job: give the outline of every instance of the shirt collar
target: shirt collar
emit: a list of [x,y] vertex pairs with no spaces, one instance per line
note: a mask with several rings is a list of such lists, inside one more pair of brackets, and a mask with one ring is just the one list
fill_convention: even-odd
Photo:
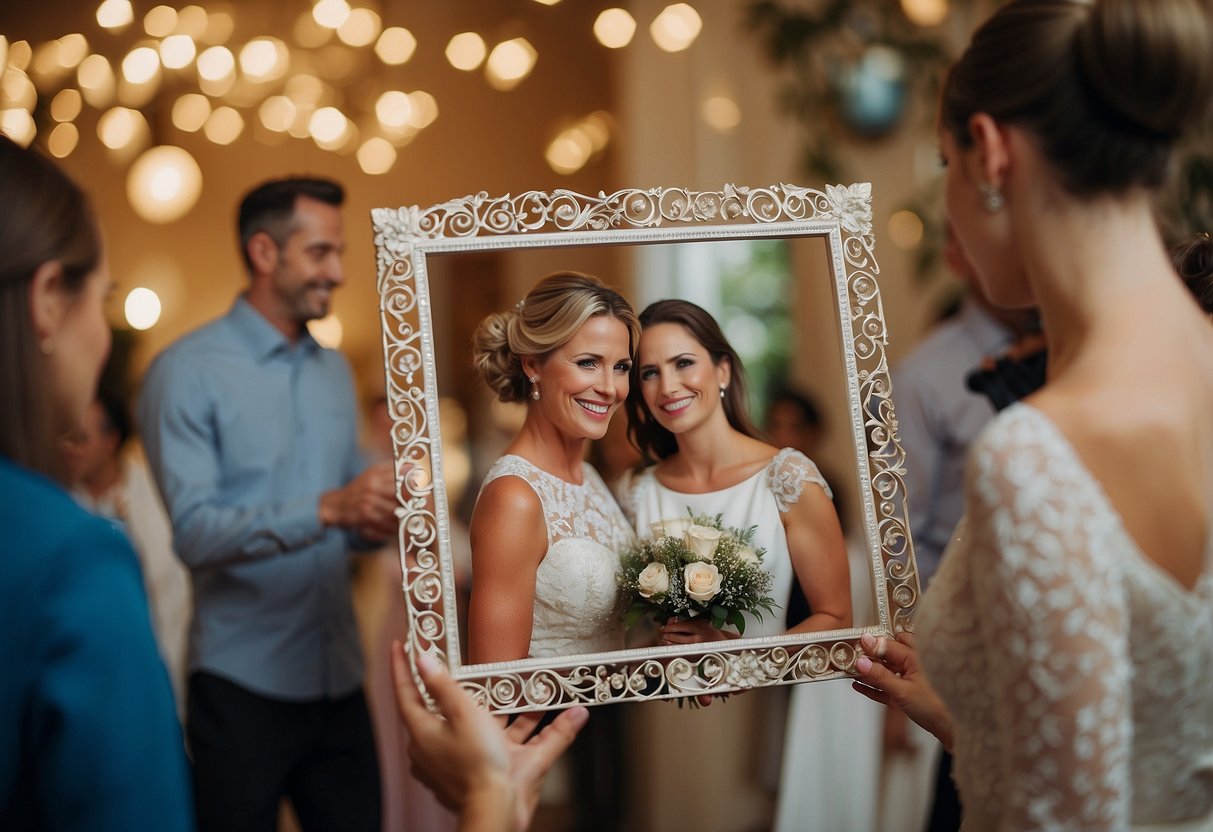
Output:
[[[236,300],[227,316],[230,324],[258,359],[265,360],[280,352],[287,353],[291,352],[291,344],[284,334],[271,323],[241,295]],[[310,354],[321,348],[305,325],[298,341],[298,346]]]
[[962,303],[959,315],[960,324],[968,335],[980,349],[983,354],[991,354],[1011,344],[1016,339],[1013,330],[996,319],[971,297],[966,297]]

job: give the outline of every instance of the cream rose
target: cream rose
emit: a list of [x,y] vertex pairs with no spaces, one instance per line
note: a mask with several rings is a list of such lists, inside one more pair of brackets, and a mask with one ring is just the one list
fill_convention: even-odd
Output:
[[717,544],[723,533],[719,530],[714,528],[700,525],[689,525],[685,535],[687,546],[700,558],[707,560],[713,560]]
[[705,602],[709,601],[719,593],[721,588],[721,576],[717,567],[713,564],[701,562],[695,562],[687,565],[684,571],[684,582],[687,595],[696,601]]
[[684,538],[687,530],[691,525],[689,518],[669,518],[661,521],[664,527],[665,533],[668,536],[679,539]]
[[746,563],[757,565],[759,563],[759,559],[755,550],[746,544],[738,548],[737,553],[740,560]]
[[669,589],[669,576],[667,568],[664,564],[657,562],[651,562],[639,574],[637,580],[640,595],[649,599],[655,595],[667,593]]

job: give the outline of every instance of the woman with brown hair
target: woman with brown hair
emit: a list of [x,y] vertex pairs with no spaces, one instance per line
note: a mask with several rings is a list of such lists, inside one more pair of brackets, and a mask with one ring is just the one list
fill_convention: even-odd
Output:
[[0,136],[0,189],[11,208],[0,215],[0,416],[0,574],[0,725],[0,829],[176,830],[192,828],[186,761],[168,676],[154,642],[138,561],[128,541],[113,524],[87,513],[64,491],[59,439],[81,422],[92,400],[111,339],[102,304],[111,286],[97,226],[82,192],[50,162]]
[[[688,510],[710,517],[721,514],[724,525],[744,529],[756,527],[753,545],[767,550],[762,565],[773,577],[772,597],[781,608],[774,617],[746,624],[746,637],[785,633],[784,616],[794,579],[800,584],[810,608],[809,616],[791,628],[792,633],[846,628],[852,623],[848,558],[830,490],[813,461],[793,448],[778,449],[762,439],[749,419],[743,366],[715,320],[702,307],[677,298],[653,303],[640,314],[642,332],[627,406],[631,437],[649,466],[620,485],[621,504],[640,534],[645,534],[652,523],[688,516]],[[736,637],[736,633],[716,629],[704,620],[669,621],[661,628],[662,644],[682,644]]]
[[1164,180],[1176,140],[1208,114],[1213,97],[1213,13],[1207,0],[1016,0],[1003,6],[980,28],[944,83],[939,130],[949,217],[988,297],[1005,308],[1038,305],[1049,352],[1046,384],[996,417],[969,451],[965,519],[940,564],[916,620],[921,656],[908,635],[864,644],[874,658],[857,662],[866,693],[899,706],[951,747],[965,830],[1213,828],[1213,427],[1213,331],[1177,277],[1154,222],[1152,196]]

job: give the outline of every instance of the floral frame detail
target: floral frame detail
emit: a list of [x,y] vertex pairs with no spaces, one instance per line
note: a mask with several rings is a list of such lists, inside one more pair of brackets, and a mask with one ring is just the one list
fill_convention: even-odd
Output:
[[[397,473],[400,526],[404,595],[409,626],[406,647],[411,661],[420,650],[434,653],[483,706],[503,713],[734,691],[769,685],[832,679],[852,674],[862,634],[892,635],[910,629],[920,590],[907,521],[904,452],[897,441],[886,348],[887,334],[877,276],[869,183],[813,188],[784,184],[753,188],[727,184],[717,192],[677,188],[627,189],[591,196],[563,190],[491,197],[482,192],[429,207],[378,208],[372,211],[388,400]],[[454,580],[439,433],[435,356],[426,262],[429,253],[771,237],[821,237],[826,241],[834,283],[849,408],[877,619],[876,625],[817,633],[788,634],[680,647],[645,647],[591,655],[485,664],[463,664],[459,653]]]

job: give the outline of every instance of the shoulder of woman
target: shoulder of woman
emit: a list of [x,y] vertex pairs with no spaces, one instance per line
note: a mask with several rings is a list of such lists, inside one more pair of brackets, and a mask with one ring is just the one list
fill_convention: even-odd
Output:
[[832,491],[814,462],[801,452],[791,448],[783,448],[773,457],[767,468],[767,484],[775,498],[777,506],[781,513],[785,513],[800,500],[807,485],[821,490],[828,499],[833,500]]
[[499,477],[486,484],[475,504],[470,526],[470,532],[473,560],[479,562],[478,553],[492,552],[491,562],[503,565],[506,561],[516,562],[513,557],[501,557],[512,552],[528,562],[534,557],[536,564],[546,551],[549,537],[546,518],[541,500],[529,482],[517,476],[508,475]]
[[501,513],[525,521],[532,515],[542,518],[543,512],[542,502],[532,483],[519,474],[505,474],[494,478],[485,484],[480,493],[475,505],[473,520],[479,517],[495,517]]

